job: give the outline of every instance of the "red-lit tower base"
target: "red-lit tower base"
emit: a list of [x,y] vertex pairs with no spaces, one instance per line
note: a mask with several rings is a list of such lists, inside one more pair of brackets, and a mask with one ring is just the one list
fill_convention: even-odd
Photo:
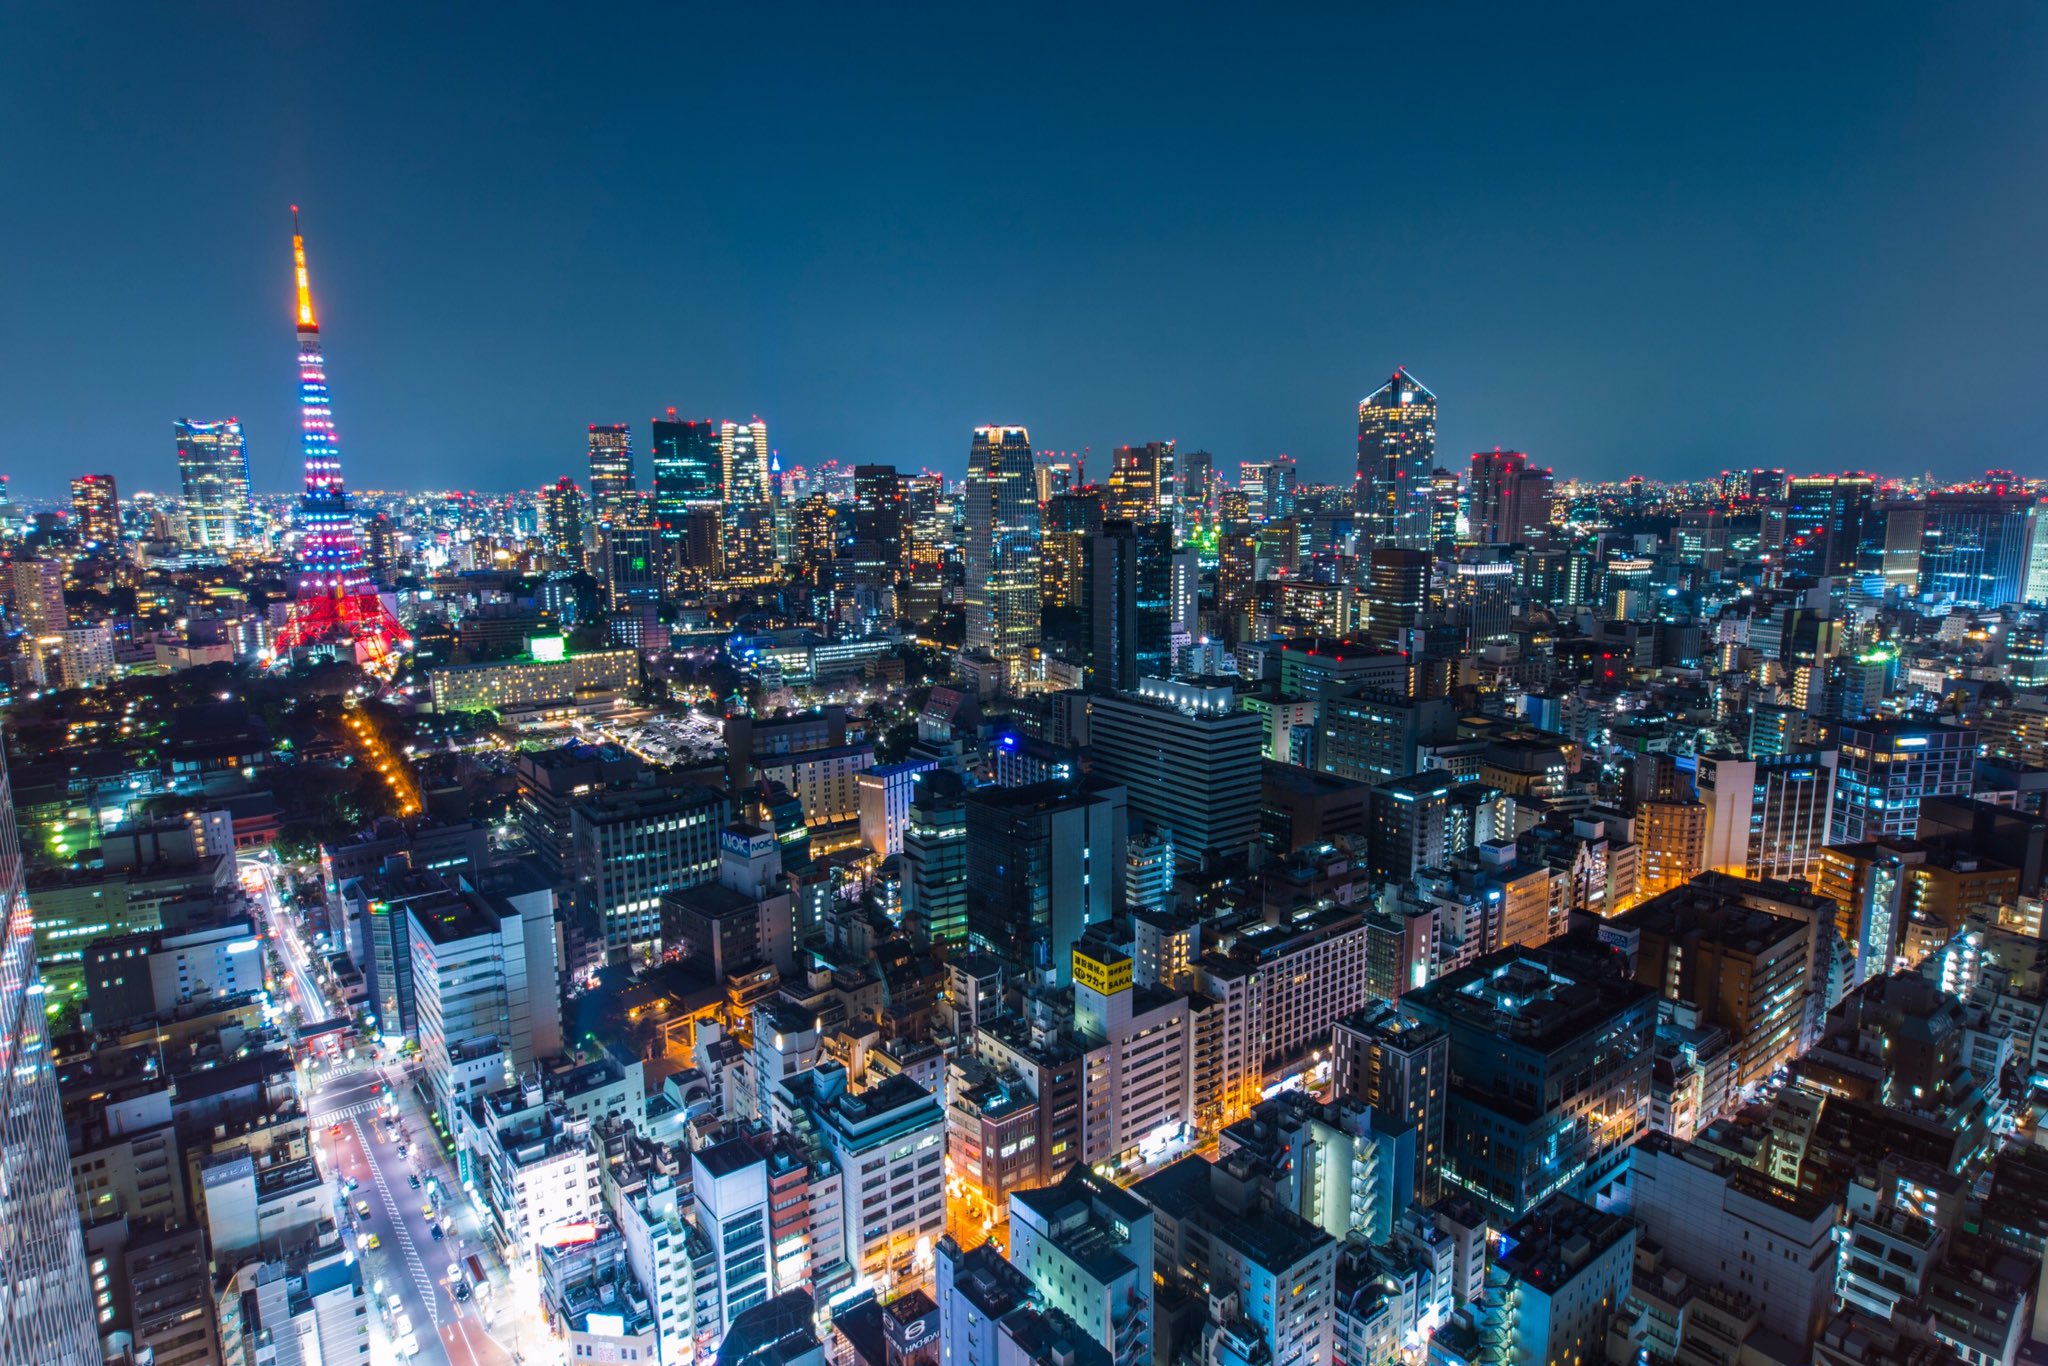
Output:
[[374,590],[349,592],[298,600],[291,605],[290,615],[273,640],[273,654],[281,657],[296,649],[324,643],[352,644],[358,663],[379,664],[410,649],[413,639]]

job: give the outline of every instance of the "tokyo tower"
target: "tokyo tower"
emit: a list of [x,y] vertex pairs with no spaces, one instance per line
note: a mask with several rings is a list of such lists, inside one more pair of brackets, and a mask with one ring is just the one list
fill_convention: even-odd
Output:
[[298,209],[293,205],[293,240],[296,279],[298,359],[306,488],[297,508],[298,554],[294,574],[294,599],[286,622],[273,641],[273,653],[281,657],[298,648],[326,644],[352,648],[359,663],[379,664],[410,648],[411,638],[372,585],[356,531],[354,512],[342,479],[318,326],[311,293],[303,238],[298,231]]

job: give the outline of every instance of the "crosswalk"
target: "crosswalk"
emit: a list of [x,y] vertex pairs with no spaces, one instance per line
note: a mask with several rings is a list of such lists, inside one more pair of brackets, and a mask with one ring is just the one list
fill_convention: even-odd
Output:
[[335,1109],[315,1112],[311,1117],[311,1123],[318,1128],[335,1123],[352,1120],[360,1116],[372,1114],[377,1109],[377,1102],[373,1100],[365,1100]]

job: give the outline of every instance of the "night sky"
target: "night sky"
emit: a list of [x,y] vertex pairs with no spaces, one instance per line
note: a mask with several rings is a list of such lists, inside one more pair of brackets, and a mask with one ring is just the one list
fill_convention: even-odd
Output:
[[124,490],[176,488],[173,418],[241,416],[259,489],[297,486],[287,205],[302,204],[350,485],[517,488],[584,467],[587,424],[631,420],[644,484],[646,419],[670,404],[691,416],[763,417],[786,465],[835,458],[962,471],[972,425],[1021,421],[1041,448],[1075,449],[1170,437],[1229,461],[1294,454],[1306,479],[1350,479],[1357,401],[1401,363],[1440,395],[1440,462],[1497,444],[1523,448],[1567,477],[1692,476],[1746,464],[1962,473],[1994,464],[2041,475],[2048,316],[2048,11],[2042,5],[1366,5],[1273,13],[1273,7],[346,4],[11,5],[0,45],[0,465],[20,496],[53,496],[73,472],[112,470]]

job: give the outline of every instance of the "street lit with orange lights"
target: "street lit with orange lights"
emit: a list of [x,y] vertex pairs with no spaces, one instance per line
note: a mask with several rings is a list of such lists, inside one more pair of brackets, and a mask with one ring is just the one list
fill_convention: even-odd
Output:
[[365,762],[377,770],[390,789],[400,817],[412,817],[421,811],[420,795],[406,760],[394,752],[371,720],[359,710],[352,710],[345,719],[350,740]]

